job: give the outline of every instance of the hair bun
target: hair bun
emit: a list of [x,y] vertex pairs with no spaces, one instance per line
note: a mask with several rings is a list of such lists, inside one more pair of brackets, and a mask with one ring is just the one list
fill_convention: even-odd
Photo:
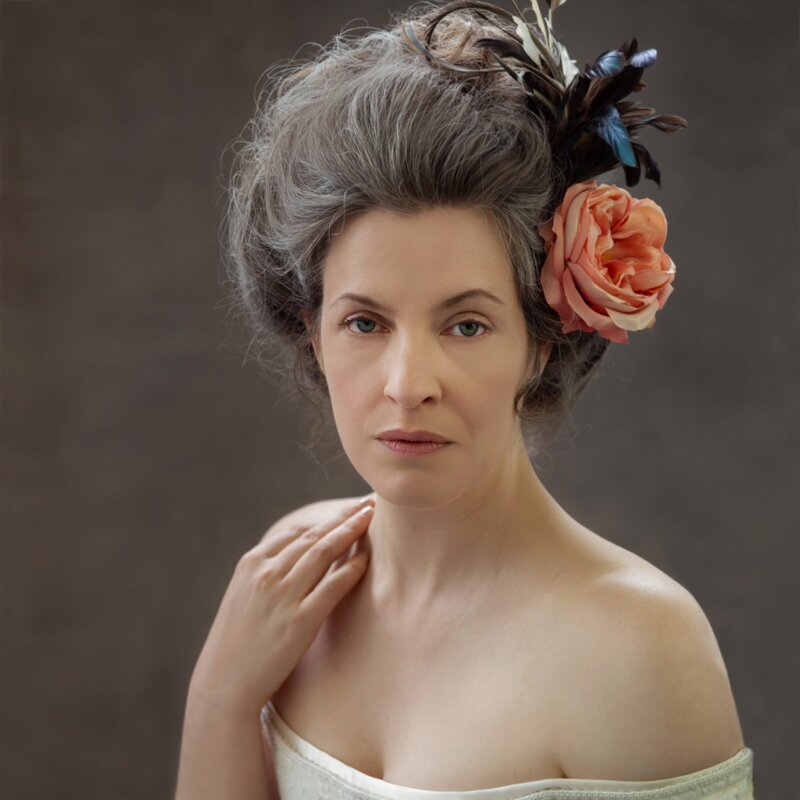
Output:
[[[656,62],[657,51],[653,48],[639,52],[636,37],[625,41],[619,48],[605,51],[581,71],[570,57],[566,47],[553,36],[552,12],[566,1],[548,3],[549,12],[546,20],[541,14],[537,1],[531,0],[537,19],[535,25],[497,5],[479,0],[455,0],[429,15],[421,40],[412,25],[403,25],[403,35],[407,44],[420,52],[433,64],[464,73],[480,74],[504,72],[520,85],[532,113],[544,119],[547,125],[554,157],[561,163],[567,185],[588,180],[620,165],[624,168],[627,186],[638,184],[643,168],[646,177],[660,185],[660,170],[645,146],[636,141],[638,129],[648,126],[670,133],[686,127],[688,122],[678,115],[655,115],[653,109],[625,99],[630,93],[644,88],[643,71]],[[472,42],[473,48],[484,51],[484,58],[458,59],[459,64],[449,60],[450,54],[459,55],[465,42],[440,50],[438,45],[433,49],[434,34],[447,17],[457,13],[459,20],[468,10],[500,30],[502,35],[483,36]],[[491,66],[469,65],[472,61],[495,63]],[[500,19],[494,22],[487,14]],[[460,21],[459,28],[469,27]]]

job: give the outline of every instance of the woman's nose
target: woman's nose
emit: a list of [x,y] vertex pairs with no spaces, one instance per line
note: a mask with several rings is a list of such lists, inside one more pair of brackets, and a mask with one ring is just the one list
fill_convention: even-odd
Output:
[[413,407],[429,397],[439,397],[441,389],[436,357],[432,352],[432,348],[421,341],[420,337],[409,337],[402,341],[398,341],[397,346],[389,348],[385,355],[385,385],[384,394],[404,406]]

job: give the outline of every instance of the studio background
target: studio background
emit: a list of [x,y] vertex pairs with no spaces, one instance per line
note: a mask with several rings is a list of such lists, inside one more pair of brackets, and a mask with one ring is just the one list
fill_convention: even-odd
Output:
[[[0,276],[1,604],[4,651],[0,664],[4,723],[0,728],[0,796],[9,800],[172,797],[188,680],[237,560],[279,515],[312,500],[365,493],[368,489],[336,448],[306,451],[305,411],[289,404],[242,354],[246,336],[231,327],[223,297],[220,231],[232,144],[252,114],[260,76],[273,61],[310,55],[344,27],[383,26],[399,5],[375,2],[119,2],[115,1],[0,2],[2,61],[2,259]],[[669,221],[666,249],[677,265],[674,292],[653,328],[609,349],[597,377],[574,412],[573,426],[542,463],[541,478],[567,511],[592,530],[653,562],[695,594],[714,627],[728,669],[747,745],[753,749],[757,800],[790,797],[798,706],[797,568],[798,236],[797,103],[790,100],[798,74],[797,11],[793,2],[571,0],[554,14],[555,30],[580,66],[632,36],[659,51],[644,92],[629,98],[688,119],[687,129],[669,136],[646,128],[641,137],[662,169],[662,189],[644,178],[630,193],[659,202]]]

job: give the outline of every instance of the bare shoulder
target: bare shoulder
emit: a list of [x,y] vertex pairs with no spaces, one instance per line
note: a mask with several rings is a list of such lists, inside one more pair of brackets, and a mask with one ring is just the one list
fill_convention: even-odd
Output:
[[580,633],[568,650],[571,656],[561,675],[569,691],[564,691],[560,718],[567,720],[558,739],[564,773],[569,777],[617,780],[654,780],[687,774],[727,760],[745,745],[725,664],[711,624],[692,593],[646,560],[635,556],[620,563],[620,567],[599,573],[577,605],[582,620],[575,626]]
[[329,519],[344,511],[346,507],[358,501],[359,497],[347,497],[318,500],[301,506],[288,512],[273,523],[261,538],[262,542],[282,531],[294,531],[312,526]]

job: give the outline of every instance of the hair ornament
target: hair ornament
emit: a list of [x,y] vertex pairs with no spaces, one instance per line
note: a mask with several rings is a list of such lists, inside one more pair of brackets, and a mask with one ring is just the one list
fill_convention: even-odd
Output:
[[[627,343],[627,332],[653,327],[656,313],[671,293],[676,266],[663,249],[667,225],[662,209],[651,199],[636,200],[623,188],[607,184],[597,185],[593,177],[622,165],[627,186],[637,185],[642,174],[661,186],[660,169],[646,147],[637,140],[638,130],[650,126],[670,134],[687,126],[687,121],[678,115],[660,114],[625,97],[644,88],[643,70],[655,63],[657,52],[653,47],[639,52],[637,38],[628,39],[617,49],[604,51],[581,71],[553,32],[552,15],[567,0],[547,0],[548,14],[543,16],[537,0],[530,0],[536,23],[529,23],[514,0],[515,14],[485,0],[456,0],[443,6],[429,19],[421,42],[409,24],[402,27],[406,43],[421,52],[430,63],[465,73],[506,72],[522,86],[529,111],[545,123],[554,160],[567,188],[551,219],[539,226],[547,255],[541,271],[542,287],[549,305],[558,312],[564,331],[595,331],[612,342]],[[470,67],[447,62],[430,50],[434,31],[444,17],[461,9],[474,11],[484,22],[497,25],[484,11],[515,25],[500,29],[504,35],[478,38],[472,43],[498,65],[493,67]]]

